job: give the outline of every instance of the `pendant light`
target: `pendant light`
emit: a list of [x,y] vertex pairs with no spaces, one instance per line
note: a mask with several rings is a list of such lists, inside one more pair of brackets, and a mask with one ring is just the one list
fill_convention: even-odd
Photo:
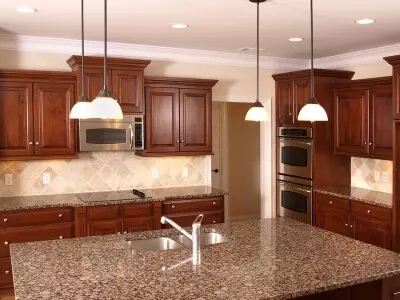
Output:
[[71,110],[70,115],[70,119],[87,119],[92,117],[92,106],[85,95],[85,82],[84,77],[85,73],[84,68],[84,0],[81,0],[81,32],[82,54],[81,83],[81,87],[82,93],[77,103],[75,103]]
[[111,93],[108,89],[107,82],[107,0],[104,0],[104,84],[103,88],[98,95],[92,102],[94,116],[97,118],[108,119],[123,119],[123,114],[120,106],[118,102],[113,98]]
[[259,39],[259,26],[260,28],[259,19],[259,4],[264,2],[267,0],[248,0],[253,3],[257,3],[257,97],[256,101],[246,114],[245,120],[248,121],[266,121],[268,118],[268,114],[261,102],[260,103],[259,96],[259,58],[260,54]]
[[328,117],[326,112],[324,108],[320,104],[315,95],[315,90],[314,67],[314,43],[313,8],[313,0],[310,0],[311,16],[311,97],[305,106],[303,106],[299,113],[298,118],[299,121],[312,121],[310,122],[319,121],[328,121]]

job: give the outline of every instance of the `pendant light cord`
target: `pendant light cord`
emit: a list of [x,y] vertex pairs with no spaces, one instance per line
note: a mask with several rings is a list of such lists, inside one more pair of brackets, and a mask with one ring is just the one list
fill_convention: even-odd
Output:
[[314,27],[313,8],[313,0],[310,0],[311,21],[311,99],[314,99],[315,97],[315,88],[314,69]]
[[84,54],[85,56],[84,47],[84,0],[81,0],[81,38],[82,58],[82,63],[81,74],[82,78],[81,82],[81,86],[82,92],[81,90],[82,95],[81,97],[84,101],[86,100],[85,93],[86,88],[85,87],[85,73]]
[[259,102],[259,51],[260,53],[259,48],[259,18],[260,20],[259,13],[259,7],[260,3],[258,0],[257,5],[257,97],[256,102]]
[[104,90],[107,90],[107,0],[104,0]]

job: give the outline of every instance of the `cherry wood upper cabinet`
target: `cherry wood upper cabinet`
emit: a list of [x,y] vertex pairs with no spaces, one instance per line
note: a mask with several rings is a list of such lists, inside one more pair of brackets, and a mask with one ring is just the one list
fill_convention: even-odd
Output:
[[384,60],[386,61],[391,65],[393,66],[392,72],[393,100],[393,118],[396,120],[400,120],[400,55],[395,55],[397,56],[385,57]]
[[189,89],[180,89],[180,151],[193,152],[212,152],[212,109],[211,90]]
[[[116,58],[107,58],[108,68],[108,87],[112,93],[113,97],[120,103],[122,110],[124,114],[143,114],[145,110],[144,105],[144,82],[143,78],[144,70],[150,62],[149,60],[143,60]],[[103,87],[103,58],[99,57],[85,56],[85,78],[87,94],[90,99],[94,99]],[[70,67],[77,73],[78,81],[78,94],[80,95],[81,72],[82,60],[81,56],[71,56],[67,61]]]
[[179,130],[179,88],[150,87],[146,87],[146,149],[150,152],[160,153],[179,152],[180,141]]
[[76,96],[75,90],[76,77],[75,73],[67,72],[31,71],[21,70],[0,70],[0,121],[4,130],[0,130],[0,160],[19,160],[42,159],[77,158],[75,143],[75,122],[69,119],[70,110],[75,102]]
[[71,154],[75,153],[74,121],[69,119],[69,114],[71,109],[74,104],[75,95],[74,84],[70,83],[34,83],[34,112],[35,116],[34,129],[34,139],[35,147],[34,153],[38,155],[56,155]]
[[294,83],[294,117],[300,125],[301,124],[306,122],[298,121],[297,119],[300,111],[303,106],[305,106],[310,98],[311,94],[310,81],[309,79],[301,79],[299,80],[295,80]]
[[33,128],[32,129],[33,110],[32,84],[27,82],[0,82],[0,127],[2,128],[0,134],[0,157],[26,156],[33,155]]
[[146,156],[201,155],[212,155],[212,87],[218,82],[214,80],[178,78],[158,77],[145,77],[146,100],[146,145],[145,150],[136,152],[137,155]]
[[392,77],[383,77],[381,78],[355,80],[336,87],[335,92],[335,153],[344,155],[386,159],[392,160],[392,119],[391,117],[393,108],[392,105]]
[[276,84],[277,111],[277,119],[279,124],[289,124],[294,123],[293,104],[294,106],[293,99],[293,81],[277,81]]

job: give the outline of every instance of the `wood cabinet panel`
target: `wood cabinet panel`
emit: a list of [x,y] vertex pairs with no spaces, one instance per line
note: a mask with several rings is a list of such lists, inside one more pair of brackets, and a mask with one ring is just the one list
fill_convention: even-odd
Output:
[[170,200],[163,202],[162,205],[163,212],[169,214],[173,213],[194,212],[192,211],[201,212],[206,211],[223,209],[224,204],[223,202],[223,198],[213,198],[209,199],[189,200],[175,200],[177,201]]
[[[198,215],[200,213],[191,214],[187,213],[189,214],[179,214],[167,215],[167,216],[178,224],[183,227],[190,227]],[[204,217],[202,223],[204,225],[216,224],[221,223],[224,221],[223,211],[218,211],[220,212],[208,212],[204,213]],[[170,228],[172,227],[168,224],[164,224],[163,223],[162,228]]]
[[212,109],[211,90],[189,89],[180,89],[180,151],[189,152],[212,152],[212,119],[211,117]]
[[372,205],[364,204],[365,203],[352,202],[351,204],[351,208],[352,214],[360,217],[374,219],[376,220],[390,223],[391,221],[391,215],[392,213],[390,209],[387,209],[380,207]]
[[350,212],[350,202],[348,199],[344,199],[328,195],[316,193],[316,205],[320,205],[341,210],[348,212]]
[[143,90],[144,82],[143,70],[112,70],[112,88],[115,99],[117,99],[121,106],[123,113],[128,114],[140,114],[144,112]]
[[120,219],[122,216],[122,207],[119,205],[111,205],[107,206],[103,206],[89,207],[87,209],[87,218],[89,222],[94,221],[105,220]]
[[124,204],[123,207],[123,214],[124,218],[134,217],[151,216],[152,216],[153,212],[153,208],[151,203],[146,203],[144,204]]
[[33,141],[33,105],[32,84],[24,82],[0,82],[0,127],[2,128],[0,132],[0,157],[17,156],[25,156],[33,154]]
[[393,109],[392,91],[390,86],[386,88],[381,88],[371,89],[369,101],[370,101],[370,114],[369,118],[370,122],[369,153],[373,155],[388,159],[392,159],[392,145],[393,141],[392,134],[393,121],[391,117]]
[[137,218],[132,218],[124,219],[123,222],[123,233],[138,232],[152,230],[154,229],[153,222],[153,217],[135,217]]
[[[86,96],[91,100],[95,99],[104,86],[104,81],[103,77],[104,77],[103,69],[101,68],[87,68],[86,66],[85,71],[85,84]],[[113,88],[112,87],[111,85],[112,81],[111,71],[108,71],[108,77],[109,88]],[[78,77],[78,90],[81,91],[80,86],[81,78],[79,72]],[[112,89],[111,92],[113,93]]]
[[13,285],[13,281],[12,268],[10,259],[4,259],[0,260],[0,288],[9,287]]
[[300,80],[295,80],[294,83],[294,115],[295,123],[301,124],[305,124],[310,122],[302,122],[297,120],[298,116],[299,113],[302,107],[307,104],[307,103],[310,98],[311,91],[310,84],[310,80],[308,79],[304,79]]
[[368,154],[368,97],[369,95],[367,90],[345,90],[341,91],[336,91],[334,99],[335,109],[335,153],[340,154],[350,154],[355,155],[359,154],[364,155]]
[[387,249],[391,250],[391,224],[389,223],[372,220],[363,218],[353,215],[352,218],[352,236],[356,239],[366,243],[373,244],[373,245]]
[[340,234],[349,237],[351,236],[350,223],[350,213],[346,212],[340,210],[322,206],[316,206],[316,218],[315,222],[316,226],[326,230]]
[[1,230],[0,235],[0,257],[9,257],[9,245],[15,243],[19,243],[40,241],[69,238],[73,237],[73,224],[69,223],[62,223],[60,224],[55,224],[35,226],[29,226],[6,229]]
[[67,222],[71,222],[74,220],[73,216],[73,212],[72,208],[59,208],[55,209],[43,209],[23,211],[13,212],[6,212],[0,214],[0,227],[13,227],[35,225],[47,224]]
[[75,147],[74,122],[69,119],[70,110],[75,102],[75,95],[74,84],[62,83],[38,83],[34,84],[34,113],[35,117],[34,128],[34,151],[35,155],[63,155],[74,154],[76,151]]
[[88,223],[88,236],[97,236],[115,234],[122,233],[122,220],[111,220],[107,221],[100,221]]
[[400,65],[395,64],[393,68],[393,116],[395,120],[400,119]]
[[179,132],[179,88],[146,87],[146,151],[160,153],[179,152],[180,139]]
[[288,81],[276,81],[277,111],[277,117],[279,125],[290,124],[294,124],[293,105],[294,105],[293,100],[293,81],[292,80]]

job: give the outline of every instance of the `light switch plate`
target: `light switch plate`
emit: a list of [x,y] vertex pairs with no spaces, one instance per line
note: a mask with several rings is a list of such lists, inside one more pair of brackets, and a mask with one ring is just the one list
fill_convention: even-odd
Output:
[[43,175],[42,179],[43,185],[47,185],[50,184],[51,178],[51,177],[50,173],[43,173]]
[[152,178],[154,179],[158,179],[159,175],[158,168],[152,168],[151,172],[152,170]]
[[377,170],[375,170],[374,174],[374,178],[375,182],[380,182],[381,178],[381,172]]
[[189,171],[187,167],[184,167],[182,170],[182,176],[184,177],[188,177],[189,175]]
[[13,174],[5,174],[5,184],[6,186],[10,186],[14,185],[14,183]]
[[389,181],[389,173],[387,172],[382,172],[382,182],[384,183],[388,183]]

